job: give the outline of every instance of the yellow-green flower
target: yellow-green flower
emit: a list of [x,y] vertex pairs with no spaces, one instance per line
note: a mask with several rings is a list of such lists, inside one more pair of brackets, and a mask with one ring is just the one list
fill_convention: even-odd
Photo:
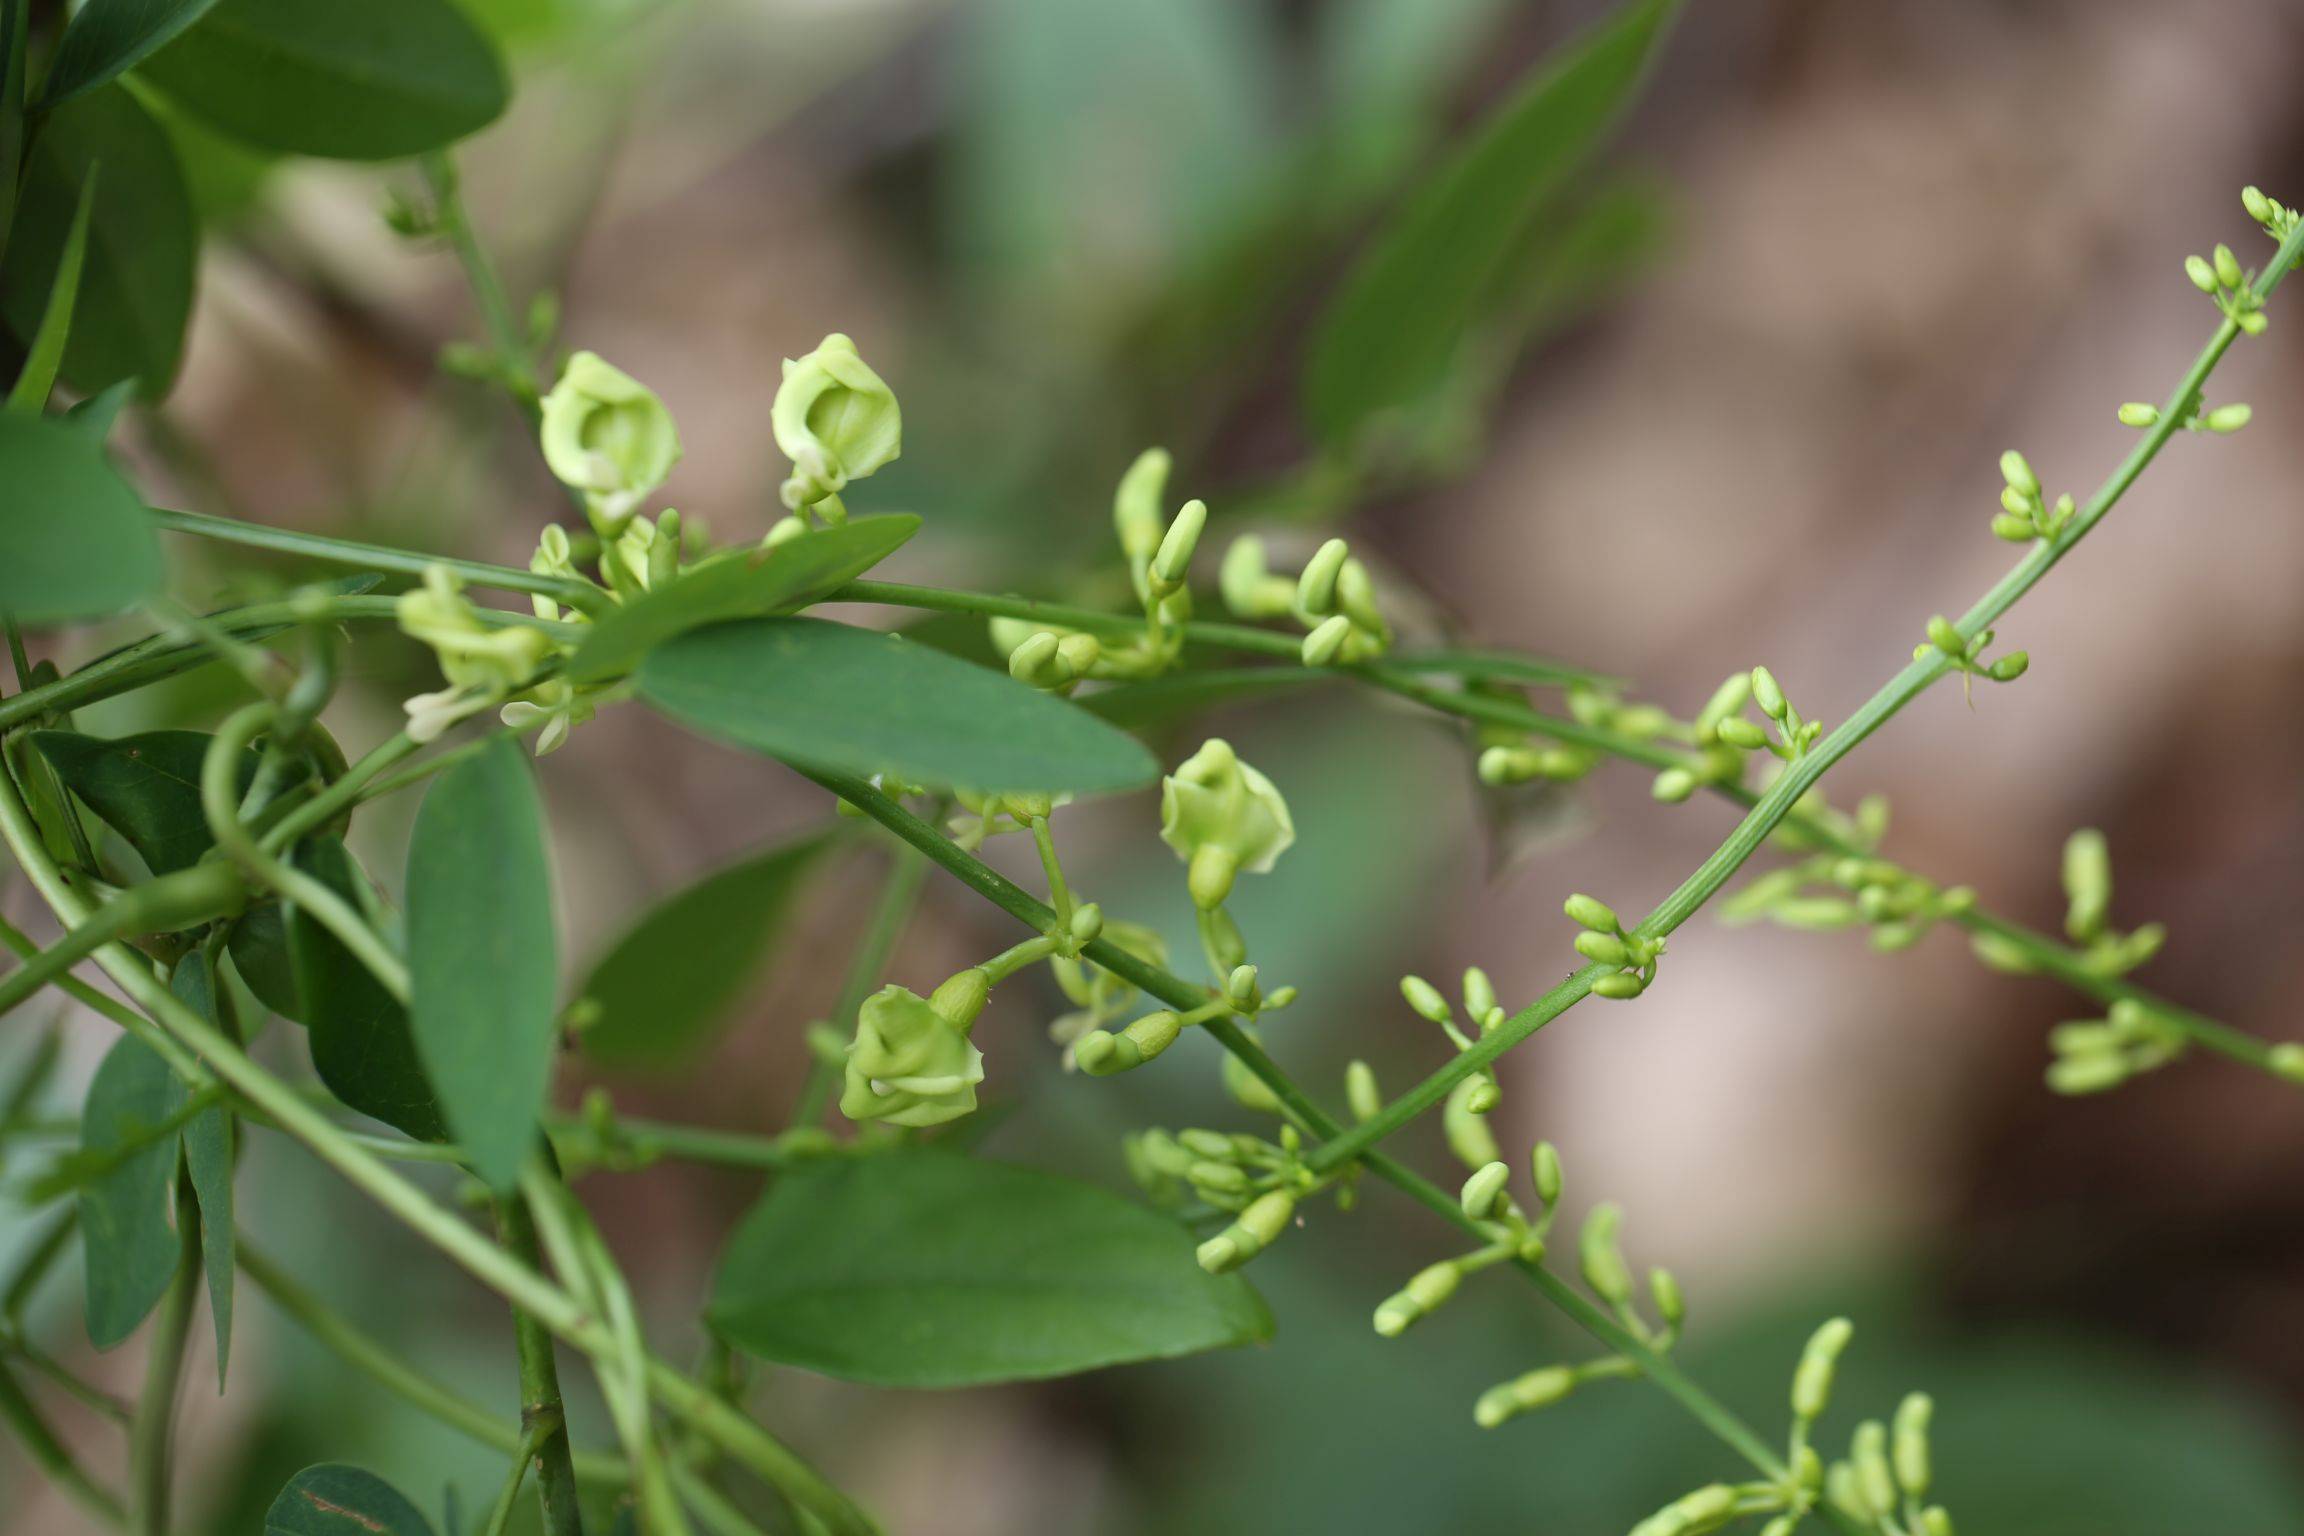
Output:
[[405,702],[410,736],[421,743],[433,740],[455,723],[481,711],[525,685],[554,648],[543,632],[523,625],[488,626],[462,592],[459,580],[445,566],[427,566],[422,585],[398,597],[395,614],[401,629],[433,649],[449,689],[413,696]]
[[594,520],[604,534],[614,536],[650,494],[663,484],[682,454],[676,423],[656,394],[588,350],[571,356],[557,384],[542,401],[541,448],[550,469],[563,483],[583,494]]
[[851,1121],[880,1120],[901,1126],[929,1127],[960,1118],[976,1109],[976,1086],[984,1077],[982,1053],[969,1042],[965,1027],[907,989],[890,984],[865,1001],[860,1010],[855,1038],[849,1046],[840,1109]]
[[1189,866],[1188,878],[1195,905],[1206,911],[1222,904],[1239,872],[1266,873],[1295,839],[1292,819],[1282,795],[1267,777],[1240,760],[1223,739],[1212,739],[1162,782],[1162,838]]
[[862,360],[850,338],[834,332],[805,357],[785,360],[782,380],[772,408],[772,431],[780,448],[794,463],[794,473],[781,489],[784,504],[795,511],[830,501],[830,520],[839,520],[837,494],[851,481],[868,476],[900,455],[901,413],[893,390]]

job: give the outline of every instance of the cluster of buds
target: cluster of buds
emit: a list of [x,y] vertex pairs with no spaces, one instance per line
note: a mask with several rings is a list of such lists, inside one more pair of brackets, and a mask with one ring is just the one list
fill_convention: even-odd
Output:
[[1964,636],[1957,626],[1943,615],[1934,615],[1926,624],[1926,640],[1914,649],[1914,660],[1941,658],[1962,677],[1964,690],[1971,688],[1974,679],[1980,676],[1994,682],[2005,683],[2021,678],[2029,668],[2028,652],[2014,651],[1987,663],[1982,656],[1994,639],[1995,631],[1989,628],[1979,630],[1974,636]]
[[[1506,1260],[1541,1263],[1564,1185],[1560,1158],[1550,1143],[1538,1143],[1529,1162],[1540,1213],[1531,1221],[1509,1197],[1507,1165],[1498,1161],[1475,1171],[1460,1192],[1464,1213],[1494,1239],[1486,1248],[1422,1271],[1377,1310],[1375,1324],[1378,1332],[1395,1336],[1451,1295],[1463,1274]],[[1659,1353],[1668,1352],[1679,1338],[1685,1319],[1685,1297],[1674,1275],[1660,1267],[1649,1271],[1646,1291],[1654,1322],[1641,1311],[1638,1285],[1620,1246],[1621,1212],[1613,1204],[1602,1204],[1592,1210],[1578,1236],[1578,1268],[1585,1288],[1644,1346]],[[1496,1428],[1518,1416],[1558,1403],[1589,1382],[1638,1378],[1639,1365],[1626,1355],[1610,1355],[1579,1363],[1555,1363],[1515,1376],[1488,1389],[1475,1400],[1472,1417],[1481,1428]]]
[[1595,898],[1578,892],[1565,900],[1563,912],[1582,929],[1574,941],[1575,949],[1589,961],[1615,969],[1593,981],[1592,994],[1612,1000],[1628,1000],[1641,995],[1653,981],[1666,943],[1662,937],[1648,937],[1624,928],[1612,908]]
[[400,628],[432,649],[449,687],[405,700],[410,738],[430,743],[456,723],[492,707],[527,686],[554,651],[553,642],[542,632],[524,625],[490,624],[463,593],[461,581],[447,567],[435,564],[426,567],[421,584],[399,596],[394,607]]
[[[2235,403],[2209,408],[2195,397],[2182,417],[2181,425],[2192,432],[2231,436],[2246,427],[2253,419],[2252,407],[2244,403]],[[2136,429],[2149,429],[2159,424],[2163,414],[2160,408],[2147,402],[2128,402],[2120,405],[2117,415],[2122,424]]]
[[[2125,932],[2112,927],[2109,918],[2113,887],[2109,847],[2100,832],[2081,828],[2066,841],[2060,872],[2067,899],[2066,934],[2080,950],[2078,965],[2098,978],[2116,979],[2140,967],[2158,953],[2167,938],[2165,927],[2155,921]],[[1979,959],[1994,969],[2013,974],[2031,974],[2041,968],[2031,949],[2002,934],[1987,931],[1976,933],[1972,944]]]
[[[1417,1015],[1439,1026],[1459,1054],[1471,1049],[1477,1036],[1489,1034],[1504,1022],[1508,1014],[1498,1001],[1492,983],[1483,969],[1467,968],[1462,981],[1462,1000],[1473,1034],[1459,1027],[1450,1004],[1434,985],[1413,974],[1401,980],[1402,997]],[[1463,1164],[1476,1169],[1497,1161],[1500,1154],[1486,1118],[1501,1103],[1501,1092],[1492,1064],[1456,1083],[1444,1104],[1442,1122],[1447,1145]],[[1373,1092],[1373,1073],[1366,1079]]]
[[1787,762],[1802,758],[1824,731],[1821,721],[1804,719],[1784,693],[1767,667],[1758,665],[1749,673],[1751,700],[1777,728],[1777,736],[1772,740],[1764,729],[1731,710],[1720,715],[1711,726],[1716,741],[1746,752],[1764,749]]
[[[959,790],[953,796],[962,809],[945,823],[957,846],[973,853],[991,837],[1020,832],[1034,832],[1059,807],[1071,803],[1070,793],[1052,795],[1044,792],[982,792]],[[909,786],[883,787],[893,798],[908,790]]]
[[2243,268],[2230,246],[2218,244],[2209,258],[2192,255],[2185,259],[2185,273],[2194,286],[2213,299],[2228,320],[2246,335],[2261,336],[2269,325],[2263,299],[2254,286],[2255,273]]
[[1365,661],[1385,653],[1392,641],[1392,631],[1378,608],[1374,583],[1363,562],[1351,556],[1346,540],[1334,537],[1324,542],[1307,562],[1295,582],[1271,572],[1264,540],[1247,534],[1231,543],[1220,566],[1219,585],[1226,607],[1234,616],[1247,619],[1292,619],[1308,630],[1300,651],[1304,665],[1315,667]]
[[[1587,776],[1606,754],[1595,748],[1578,744],[1544,741],[1509,727],[1483,726],[1478,737],[1481,750],[1475,767],[1481,783],[1497,787],[1536,781],[1573,782]],[[1667,712],[1654,705],[1630,703],[1611,690],[1580,684],[1569,687],[1564,697],[1566,712],[1579,724],[1640,742],[1683,736],[1683,731]]]
[[1197,1262],[1210,1273],[1227,1273],[1249,1263],[1296,1223],[1299,1204],[1324,1189],[1334,1188],[1340,1209],[1350,1207],[1355,1176],[1349,1171],[1319,1175],[1306,1164],[1300,1135],[1293,1126],[1282,1126],[1277,1142],[1246,1134],[1190,1127],[1173,1134],[1154,1128],[1129,1137],[1123,1146],[1131,1173],[1154,1201],[1173,1206],[1188,1194],[1234,1217],[1222,1230],[1199,1245]]
[[1999,539],[2022,544],[2037,539],[2054,539],[2061,535],[2074,519],[2077,510],[2074,498],[2068,493],[2059,495],[2051,505],[2046,499],[2041,482],[2022,452],[2010,448],[2001,455],[2000,466],[2005,483],[2000,499],[2002,511],[1992,519],[1991,530]]
[[2107,1092],[2134,1077],[2172,1063],[2184,1054],[2188,1038],[2176,1027],[2133,998],[2115,1000],[2104,1019],[2067,1022],[2056,1027],[2049,1036],[2053,1058],[2045,1073],[2047,1085],[2057,1093],[2076,1096]]
[[1849,1456],[1829,1465],[1824,1484],[1825,1497],[1836,1511],[1881,1536],[1953,1536],[1953,1523],[1946,1508],[1926,1502],[1934,1478],[1929,1434],[1934,1404],[1926,1394],[1914,1392],[1903,1398],[1890,1424],[1868,1419],[1853,1434]]
[[781,486],[781,500],[791,514],[771,532],[772,541],[807,530],[811,517],[831,527],[845,522],[847,514],[840,493],[853,481],[867,477],[898,457],[901,450],[901,411],[894,392],[862,359],[849,337],[834,332],[801,359],[786,359],[771,414],[771,429],[780,450],[793,462],[793,473]]
[[1972,910],[1977,896],[1970,886],[1943,887],[1878,855],[1823,853],[1754,879],[1721,907],[1724,918],[1732,923],[1765,918],[1788,927],[1824,933],[1868,925],[1872,945],[1883,952],[1911,948],[1939,922]]
[[[1050,1040],[1064,1048],[1064,1065],[1068,1071],[1078,1067],[1073,1048],[1085,1035],[1105,1029],[1127,1016],[1139,995],[1137,987],[1120,975],[1076,958],[1059,954],[1050,957],[1049,966],[1060,990],[1075,1007],[1049,1023]],[[1166,940],[1157,930],[1137,923],[1111,921],[1103,923],[1100,936],[1126,953],[1154,967],[1165,967],[1169,959]]]
[[[1661,770],[1650,785],[1653,798],[1663,803],[1683,803],[1701,787],[1741,782],[1748,748],[1739,746],[1734,738],[1746,735],[1741,713],[1753,695],[1753,672],[1741,669],[1726,677],[1686,729],[1686,738],[1697,751],[1691,761]],[[1723,726],[1732,727],[1724,737]]]
[[2244,188],[2241,196],[2244,209],[2276,243],[2283,243],[2295,230],[2304,217],[2251,185]]

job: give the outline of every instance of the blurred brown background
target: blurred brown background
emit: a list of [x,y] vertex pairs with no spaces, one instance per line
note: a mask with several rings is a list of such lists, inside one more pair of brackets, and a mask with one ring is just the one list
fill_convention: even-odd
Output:
[[[2163,398],[2215,321],[2179,264],[2221,239],[2262,260],[2238,187],[2304,197],[2304,8],[2274,0],[2172,6],[2113,0],[1697,0],[1611,162],[1653,222],[1604,293],[1548,327],[1430,484],[1351,507],[1346,530],[1419,622],[1617,672],[1685,715],[1727,670],[1765,660],[1809,713],[1840,720],[1900,662],[1930,613],[1963,607],[2011,558],[1989,534],[2000,448],[2020,444],[2054,491],[2088,491],[2128,447],[2119,401]],[[520,63],[514,115],[464,156],[472,199],[519,290],[561,289],[566,345],[596,349],[664,395],[688,443],[669,498],[731,539],[764,529],[783,467],[764,428],[780,359],[846,330],[904,399],[906,456],[858,501],[928,517],[888,575],[1055,594],[1108,558],[1110,484],[1148,441],[1178,450],[1176,489],[1286,543],[1313,527],[1271,491],[1306,454],[1292,402],[1306,328],[1358,238],[1429,156],[1597,5],[1486,0],[488,0]],[[2096,1101],[2057,1100],[2040,1085],[2048,1027],[2087,1010],[2059,988],[1985,972],[1951,934],[1881,957],[1857,937],[1729,929],[1704,916],[1676,936],[1660,985],[1635,1006],[1582,1008],[1508,1059],[1503,1128],[1563,1147],[1574,1205],[1620,1199],[1635,1263],[1671,1263],[1694,1298],[1689,1364],[1773,1434],[1798,1338],[1832,1310],[1858,1321],[1848,1394],[1873,1413],[1910,1385],[1938,1394],[1943,1495],[1969,1532],[2263,1536],[2304,1530],[2304,1099],[2222,1062],[2191,1060]],[[2211,393],[2258,407],[2237,439],[2180,438],[2099,533],[2001,628],[2034,662],[2018,687],[1934,691],[1833,775],[1834,799],[1892,795],[1890,854],[2043,928],[2058,923],[2057,849],[2077,825],[2110,835],[2121,924],[2165,920],[2174,937],[2140,980],[2247,1030],[2302,1039],[2304,539],[2295,490],[2304,352],[2280,302],[2268,337],[2239,346]],[[1524,1290],[1482,1284],[1408,1341],[1375,1340],[1365,1310],[1440,1249],[1432,1224],[1376,1190],[1350,1217],[1322,1210],[1254,1270],[1282,1318],[1271,1349],[1004,1392],[881,1395],[779,1372],[763,1412],[904,1533],[1609,1532],[1728,1463],[1659,1396],[1620,1386],[1484,1436],[1468,1416],[1481,1385],[1586,1347]],[[437,346],[472,329],[451,261],[386,233],[376,175],[302,168],[254,186],[219,159],[213,192],[242,211],[210,249],[185,379],[133,441],[154,499],[261,520],[521,562],[556,498],[499,402],[434,371]],[[1458,733],[1366,698],[1329,692],[1213,720],[1290,794],[1304,840],[1239,906],[1267,975],[1305,988],[1269,1043],[1326,1097],[1357,1054],[1397,1089],[1441,1059],[1392,983],[1480,963],[1519,1001],[1566,965],[1566,891],[1644,911],[1726,834],[1726,806],[1654,807],[1630,768],[1499,820],[1477,797]],[[826,815],[813,788],[622,708],[546,764],[573,954],[595,953],[648,896]],[[188,1374],[187,1528],[240,1534],[302,1462],[363,1460],[430,1502],[448,1481],[483,1508],[496,1464],[349,1378],[253,1298],[224,1401]],[[250,1230],[450,1378],[510,1403],[511,1357],[495,1303],[407,1244],[282,1142],[258,1142],[244,1176]],[[984,1032],[993,1094],[1018,1106],[990,1150],[1119,1178],[1118,1135],[1143,1123],[1235,1125],[1205,1048],[1111,1084],[1061,1078],[1040,1029],[1059,1004],[1037,980],[1003,989]],[[622,1106],[735,1128],[775,1128],[870,892],[863,858],[815,891],[802,935],[710,1060],[675,1077],[613,1082]],[[668,1168],[585,1185],[677,1356],[717,1246],[757,1181]],[[1110,913],[1177,919],[1183,886],[1142,795],[1059,818],[1068,864]],[[894,979],[927,984],[1005,934],[997,913],[934,883]],[[411,645],[370,633],[334,728],[355,751],[381,736],[428,664]],[[0,1451],[0,1528],[63,1536],[79,1518]],[[191,684],[89,727],[203,722],[219,695]],[[183,595],[217,600],[246,562],[179,545]],[[1279,222],[1292,239],[1279,282],[1242,280]],[[79,1339],[75,1287],[54,1285],[47,1335]],[[363,829],[374,867],[397,868],[391,810]],[[87,1368],[131,1384],[134,1347]]]

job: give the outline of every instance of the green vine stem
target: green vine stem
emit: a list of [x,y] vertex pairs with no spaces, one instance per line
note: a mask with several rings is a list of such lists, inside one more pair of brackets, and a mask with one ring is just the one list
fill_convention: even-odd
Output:
[[484,562],[397,550],[385,546],[277,528],[236,519],[154,507],[150,516],[161,529],[363,570],[420,576],[428,566],[442,565],[471,585],[549,597],[565,605],[587,611],[599,610],[607,600],[601,589],[588,582]]
[[153,1319],[144,1381],[130,1429],[129,1536],[168,1536],[174,1417],[195,1302],[201,1282],[200,1216],[187,1183],[177,1192],[176,1215],[180,1251],[176,1272]]
[[126,1513],[118,1498],[92,1481],[45,1420],[4,1362],[0,1362],[0,1423],[5,1423],[25,1450],[33,1464],[70,1499],[94,1519],[115,1530],[126,1529]]
[[[523,1446],[534,1456],[545,1536],[582,1536],[583,1525],[552,1337],[542,1324],[515,1304],[513,1311],[519,1369]],[[496,1200],[495,1213],[500,1240],[507,1251],[530,1268],[541,1270],[542,1261],[535,1221],[524,1196]]]

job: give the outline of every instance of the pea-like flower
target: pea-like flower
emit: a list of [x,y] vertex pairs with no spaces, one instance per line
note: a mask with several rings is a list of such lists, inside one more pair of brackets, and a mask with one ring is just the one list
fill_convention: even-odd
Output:
[[558,479],[584,495],[590,514],[604,536],[616,536],[648,496],[664,483],[682,452],[675,421],[655,393],[593,353],[584,350],[570,357],[556,385],[542,401],[541,448],[548,465]]
[[976,1085],[984,1079],[983,1054],[969,1042],[965,1025],[909,990],[890,984],[866,1000],[860,1010],[855,1038],[849,1046],[840,1109],[850,1120],[881,1120],[901,1126],[928,1127],[958,1119],[977,1108]]
[[819,507],[831,522],[845,516],[836,496],[850,481],[865,478],[899,456],[901,445],[901,414],[894,391],[863,361],[849,337],[834,332],[803,358],[786,360],[772,411],[772,430],[779,447],[794,463],[794,473],[781,490],[787,508]]
[[1240,760],[1225,740],[1213,738],[1162,782],[1162,838],[1189,865],[1188,881],[1195,906],[1209,911],[1223,904],[1239,872],[1266,873],[1295,839],[1292,819],[1282,795],[1266,776]]
[[552,641],[540,631],[523,625],[490,626],[482,621],[475,606],[463,596],[459,580],[444,565],[427,566],[421,586],[399,596],[395,614],[402,630],[432,648],[450,688],[412,697],[405,702],[412,739],[430,742],[459,721],[481,711],[525,685],[552,650]]
[[565,743],[575,727],[589,722],[597,713],[596,690],[581,689],[563,677],[554,677],[525,692],[521,697],[504,705],[499,716],[504,725],[523,732],[540,721],[544,723],[534,742],[534,755],[539,758],[552,752]]

